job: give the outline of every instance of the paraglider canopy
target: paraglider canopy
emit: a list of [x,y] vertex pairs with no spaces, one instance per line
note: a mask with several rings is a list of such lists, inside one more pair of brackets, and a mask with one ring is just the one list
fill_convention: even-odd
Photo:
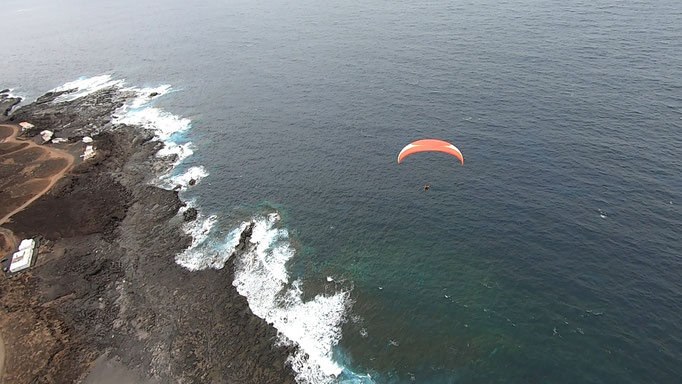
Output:
[[425,139],[421,140],[415,141],[405,146],[400,152],[397,160],[400,164],[404,158],[415,153],[431,151],[442,152],[449,154],[459,159],[463,166],[463,156],[459,149],[449,142],[433,139]]

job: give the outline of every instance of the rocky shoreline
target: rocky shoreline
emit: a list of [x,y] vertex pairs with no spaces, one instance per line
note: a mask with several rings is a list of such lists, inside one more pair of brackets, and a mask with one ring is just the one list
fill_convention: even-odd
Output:
[[[233,285],[233,255],[224,268],[191,272],[175,264],[174,257],[191,243],[191,239],[182,229],[185,220],[196,220],[196,211],[183,215],[178,212],[184,205],[177,192],[151,185],[150,178],[168,170],[172,159],[161,159],[154,155],[164,144],[154,139],[154,134],[138,127],[112,124],[112,113],[124,103],[127,96],[119,89],[105,88],[72,101],[54,102],[64,92],[48,93],[32,103],[16,109],[1,123],[14,124],[27,120],[36,126],[21,134],[26,140],[36,140],[41,130],[50,129],[59,137],[78,142],[82,136],[92,136],[98,155],[87,161],[79,161],[50,190],[2,225],[18,238],[41,236],[42,240],[36,263],[30,270],[0,279],[0,330],[7,354],[1,379],[2,383],[69,382],[104,383],[117,378],[140,383],[294,383],[294,375],[287,361],[291,348],[277,345],[277,331],[268,323],[252,314],[245,298],[239,295]],[[242,251],[250,238],[249,228],[243,232],[236,252]],[[3,99],[2,108],[11,103]]]

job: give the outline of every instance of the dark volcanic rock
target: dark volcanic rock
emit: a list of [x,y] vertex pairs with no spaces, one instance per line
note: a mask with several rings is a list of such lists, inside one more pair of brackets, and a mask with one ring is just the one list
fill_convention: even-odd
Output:
[[236,249],[236,252],[243,251],[245,250],[248,243],[247,240],[251,237],[255,223],[251,222],[240,235],[240,240],[238,245]]
[[[252,314],[247,302],[232,285],[234,254],[223,269],[191,272],[175,264],[174,257],[192,242],[182,229],[185,220],[197,214],[191,208],[178,216],[178,211],[183,205],[176,192],[157,188],[149,183],[151,176],[169,167],[154,155],[160,146],[151,133],[126,126],[117,126],[113,133],[98,122],[108,121],[111,112],[123,102],[119,94],[106,89],[73,102],[53,104],[55,94],[42,96],[36,103],[22,107],[11,115],[16,120],[48,125],[69,135],[76,132],[91,135],[97,133],[98,157],[77,166],[48,192],[12,218],[6,226],[21,238],[44,235],[47,240],[41,247],[36,265],[28,271],[0,281],[0,327],[8,353],[2,382],[13,383],[55,382],[61,383],[82,381],[95,361],[112,358],[120,366],[135,370],[147,378],[163,383],[294,383],[294,377],[286,359],[292,351],[286,347],[275,346],[277,332],[270,324]],[[236,252],[245,252],[253,225],[242,233]]]
[[183,218],[185,222],[187,222],[195,220],[197,217],[198,213],[196,209],[197,208],[190,207],[192,208],[189,208],[183,212]]
[[23,106],[16,110],[10,115],[9,120],[15,123],[27,121],[35,125],[33,129],[24,132],[23,136],[33,136],[45,129],[49,129],[55,132],[62,132],[61,137],[83,136],[87,135],[91,136],[109,129],[113,112],[124,104],[128,97],[132,97],[132,92],[125,92],[113,86],[95,92],[87,96],[66,102],[58,102],[59,96],[68,95],[70,91],[49,92],[39,98],[33,103]]
[[7,116],[14,106],[15,106],[21,102],[21,98],[15,97],[8,97],[9,89],[7,89],[0,92],[0,115]]

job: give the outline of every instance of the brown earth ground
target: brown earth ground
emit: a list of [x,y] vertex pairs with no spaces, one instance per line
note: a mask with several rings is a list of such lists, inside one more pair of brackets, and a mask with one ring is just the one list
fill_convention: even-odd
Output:
[[[233,267],[230,261],[224,269],[189,272],[174,263],[174,256],[187,247],[191,240],[183,231],[183,217],[177,213],[183,205],[176,192],[161,189],[149,184],[150,175],[158,174],[160,165],[154,155],[161,144],[152,140],[152,135],[129,127],[118,127],[116,133],[103,133],[93,136],[97,150],[95,158],[82,162],[75,154],[82,153],[83,144],[37,146],[30,137],[19,139],[15,126],[0,126],[0,174],[2,209],[0,247],[6,252],[15,248],[18,238],[41,237],[37,261],[31,269],[0,280],[0,356],[4,340],[4,372],[0,372],[0,383],[106,383],[113,375],[134,383],[293,383],[293,374],[286,361],[292,349],[275,345],[277,333],[273,327],[252,314],[244,297],[240,296],[232,285]],[[243,235],[237,252],[243,251],[250,235],[247,230]]]
[[[0,125],[0,199],[3,203],[0,207],[0,226],[11,219],[12,215],[24,208],[48,191],[64,174],[74,164],[74,156],[58,149],[38,146],[35,142],[17,139],[22,127],[16,125]],[[4,259],[17,249],[19,241],[9,229],[0,227],[0,259]],[[0,378],[4,373],[5,350],[2,335],[0,335]]]
[[[48,191],[65,173],[74,164],[74,156],[66,151],[45,146],[40,146],[33,141],[16,139],[22,128],[16,125],[0,125],[0,200],[4,202],[0,207],[0,227],[11,218],[11,216],[20,211]],[[0,245],[9,242],[5,237],[4,241],[0,238]],[[7,235],[0,232],[0,236]]]

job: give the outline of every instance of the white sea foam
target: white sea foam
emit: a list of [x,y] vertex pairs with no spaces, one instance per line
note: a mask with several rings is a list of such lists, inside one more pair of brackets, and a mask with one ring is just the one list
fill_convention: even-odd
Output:
[[217,219],[217,215],[212,215],[207,217],[197,217],[194,223],[188,225],[186,228],[187,233],[191,235],[193,239],[189,249],[193,249],[204,242],[207,238],[211,230]]
[[156,153],[157,157],[166,157],[175,156],[175,160],[170,171],[160,177],[160,180],[168,179],[173,169],[193,153],[193,146],[191,142],[180,143],[175,140],[173,135],[189,130],[191,126],[191,120],[177,116],[161,109],[150,105],[155,99],[172,91],[171,85],[161,85],[157,87],[138,88],[134,87],[121,88],[121,92],[128,92],[134,95],[131,99],[115,112],[112,120],[113,124],[124,124],[137,126],[154,132],[155,139],[163,142],[165,146]]
[[[159,157],[167,157],[174,156],[175,160],[168,172],[157,179],[158,186],[172,188],[179,184],[185,189],[193,178],[197,182],[209,174],[203,166],[192,167],[180,175],[171,176],[173,169],[185,159],[193,154],[192,142],[182,142],[173,137],[176,133],[184,132],[191,128],[191,121],[187,119],[172,114],[151,105],[154,100],[172,91],[171,85],[162,85],[155,87],[140,88],[134,87],[123,87],[124,80],[113,80],[109,75],[104,75],[86,79],[82,79],[68,83],[53,91],[77,89],[65,96],[65,100],[71,100],[108,87],[117,87],[128,99],[124,105],[113,113],[112,124],[123,124],[135,126],[153,131],[155,140],[161,141],[165,144],[155,155]],[[216,256],[211,259],[206,257],[211,231],[217,221],[217,215],[206,216],[199,212],[198,217],[190,223],[185,224],[184,231],[192,237],[192,244],[175,258],[177,263],[191,270],[196,270],[211,267],[221,267],[226,263],[222,252],[218,252]],[[180,210],[180,215],[194,204],[191,203]],[[233,242],[229,239],[225,243],[225,247]]]
[[174,176],[168,177],[162,181],[161,186],[168,189],[172,189],[180,186],[183,190],[188,188],[190,185],[190,183],[193,179],[195,185],[199,183],[204,177],[208,176],[208,171],[202,166],[197,166],[187,169],[184,173]]
[[[255,218],[249,249],[236,260],[233,284],[241,295],[245,296],[253,313],[271,323],[278,330],[281,344],[299,346],[297,352],[288,359],[296,374],[296,380],[301,383],[333,383],[345,368],[333,360],[332,351],[341,338],[341,327],[345,320],[347,311],[351,303],[349,292],[341,291],[331,295],[319,295],[308,301],[303,301],[302,284],[300,280],[290,281],[285,264],[296,254],[289,241],[287,229],[278,228],[280,217],[277,213]],[[195,271],[210,268],[221,269],[234,252],[242,233],[249,224],[244,222],[230,232],[222,242],[211,241],[209,235],[216,219],[214,215],[204,219],[200,216],[193,224],[187,225],[185,229],[193,238],[192,245],[176,257],[176,262],[187,269]]]
[[60,96],[56,98],[55,102],[71,101],[108,87],[114,86],[119,87],[124,83],[124,80],[113,80],[110,75],[102,75],[88,78],[84,78],[74,81],[66,83],[63,85],[52,90],[52,92],[58,92],[72,90],[76,90],[74,91]]
[[162,85],[155,87],[140,88],[134,87],[123,87],[125,80],[121,79],[114,79],[109,75],[102,75],[69,82],[52,90],[54,92],[73,90],[74,91],[60,96],[54,101],[58,102],[74,100],[105,88],[114,87],[125,93],[130,92],[133,96],[118,110],[114,114],[113,119],[114,123],[134,125],[154,131],[158,140],[167,141],[173,134],[188,130],[191,126],[191,121],[186,118],[182,118],[155,107],[148,105],[155,99],[170,92],[172,88],[168,85]]
[[305,303],[302,298],[301,281],[297,280],[289,284],[289,278],[285,264],[296,254],[288,241],[288,231],[277,227],[280,218],[277,213],[256,219],[251,238],[252,248],[240,257],[236,264],[234,284],[240,294],[245,296],[253,313],[273,324],[280,333],[282,343],[289,344],[295,343],[301,348],[289,360],[297,375],[297,381],[308,383],[331,383],[343,371],[343,367],[333,360],[332,348],[337,345],[341,337],[341,326],[345,320],[345,316],[350,303],[349,293],[343,291],[330,295],[319,295]]
[[[227,261],[234,251],[239,242],[240,236],[248,224],[244,223],[230,232],[222,242],[217,243],[211,240],[209,234],[217,219],[216,215],[208,218],[198,217],[193,224],[189,224],[185,226],[185,232],[191,235],[193,239],[192,245],[187,249],[176,256],[175,261],[180,265],[192,271],[196,271],[211,268],[218,269],[222,269]],[[184,212],[184,208],[180,213]]]
[[25,96],[23,96],[17,95],[13,93],[14,89],[9,89],[8,92],[4,93],[3,96],[7,98],[19,98],[20,102],[12,107],[11,109],[10,107],[10,112],[20,107],[25,99]]
[[173,135],[177,133],[186,131],[191,127],[191,123],[190,119],[179,117],[155,107],[132,108],[132,105],[140,103],[139,98],[134,98],[130,105],[124,106],[126,110],[123,114],[119,114],[119,118],[115,119],[116,123],[135,125],[154,131],[158,139],[164,141],[168,140]]
[[[289,360],[299,383],[332,383],[344,370],[343,366],[334,361],[332,351],[341,338],[341,328],[351,303],[349,292],[343,291],[332,294],[319,295],[308,301],[303,301],[302,283],[299,279],[291,282],[285,265],[296,254],[288,239],[288,231],[278,227],[280,219],[278,214],[274,213],[264,217],[255,217],[250,249],[236,259],[234,284],[239,293],[245,296],[253,313],[271,323],[279,331],[280,343],[299,346],[298,350]],[[123,88],[124,80],[114,80],[107,75],[67,83],[53,91],[76,90],[60,97],[56,101],[72,100],[111,86],[119,87],[122,92],[129,92],[133,95],[123,107],[116,111],[112,122],[137,126],[154,131],[155,139],[164,142],[164,147],[156,155],[161,157],[176,155],[175,166],[193,153],[191,142],[182,142],[177,134],[191,129],[191,120],[177,116],[150,105],[156,98],[171,91],[171,87],[167,85],[151,88]],[[192,238],[192,244],[174,258],[178,264],[192,271],[210,268],[221,269],[234,252],[241,234],[249,223],[243,222],[224,238],[216,237],[214,229],[219,217],[213,215],[206,216],[199,211],[198,217],[190,223],[185,224],[184,229]],[[190,179],[199,180],[209,174],[204,167],[192,167],[179,176],[162,175],[160,182],[188,185]],[[194,204],[190,203],[180,214]]]
[[19,98],[23,100],[25,98],[22,96],[18,96],[20,95],[13,94],[14,89],[8,89],[8,92],[4,93],[3,95],[7,98]]
[[[164,145],[155,155],[164,158],[174,156],[175,160],[168,172],[156,180],[160,187],[173,188],[179,184],[183,187],[187,186],[192,178],[197,182],[209,174],[203,166],[189,168],[185,173],[175,176],[171,176],[173,169],[185,159],[193,154],[192,142],[183,142],[173,135],[186,131],[191,128],[191,121],[167,112],[150,104],[159,97],[172,91],[171,85],[162,85],[155,87],[140,88],[134,87],[124,87],[125,80],[119,79],[114,79],[109,75],[102,75],[89,78],[83,78],[63,85],[52,90],[53,92],[72,91],[57,98],[55,102],[69,101],[85,96],[102,89],[114,87],[127,99],[123,106],[116,110],[112,117],[112,124],[126,124],[150,130],[154,133],[154,140],[163,141]],[[206,240],[218,217],[200,215],[196,220],[186,226],[185,231],[194,238],[191,246],[180,257],[179,264],[186,265],[191,269],[195,258],[198,260],[201,246]]]
[[[186,131],[192,127],[190,119],[179,117],[149,104],[159,97],[172,91],[171,85],[162,85],[155,87],[140,88],[134,87],[123,87],[125,80],[121,79],[114,79],[109,75],[102,75],[69,82],[52,90],[54,92],[72,90],[74,91],[60,96],[54,102],[70,101],[109,87],[115,87],[125,94],[129,93],[132,95],[126,103],[114,113],[112,123],[133,125],[153,131],[156,139],[165,143],[164,147],[157,152],[157,156],[162,157],[177,156],[173,166],[174,167],[193,154],[192,144],[188,142],[182,143],[175,142],[171,137],[177,133]],[[165,174],[162,178],[169,177]]]
[[[167,142],[164,142],[164,147],[158,151],[157,150],[156,156],[161,158],[173,156],[176,156],[176,160],[173,164],[173,167],[177,166],[185,159],[193,154],[193,146],[191,142],[189,142],[182,144],[177,144],[168,140]],[[161,176],[162,179],[168,177],[168,174]]]
[[172,88],[170,85],[165,84],[156,87],[136,88],[137,87],[124,88],[123,91],[130,91],[135,92],[136,96],[129,104],[129,108],[136,109],[140,108],[146,105],[151,101],[170,92]]
[[[176,263],[190,270],[199,270],[208,268],[210,264],[207,260],[208,258],[202,246],[210,236],[211,231],[217,220],[217,216],[213,215],[206,217],[200,212],[196,219],[191,222],[184,225],[183,230],[192,237],[192,242],[189,247],[175,257]],[[181,209],[179,213],[181,214],[194,204],[188,204],[188,206]]]
[[[122,107],[117,113],[113,123],[133,125],[138,126],[153,131],[156,139],[164,142],[164,147],[156,153],[158,157],[164,157],[177,156],[173,166],[174,167],[193,154],[193,147],[191,142],[180,144],[172,140],[172,136],[177,133],[184,132],[191,128],[191,123],[190,119],[180,117],[167,112],[155,107],[149,106],[145,107],[141,100],[146,99],[149,103],[149,99],[147,91],[139,91],[143,98],[136,97],[128,104]],[[168,174],[161,177],[163,179],[168,177]],[[138,108],[133,108],[133,106],[138,106]]]

